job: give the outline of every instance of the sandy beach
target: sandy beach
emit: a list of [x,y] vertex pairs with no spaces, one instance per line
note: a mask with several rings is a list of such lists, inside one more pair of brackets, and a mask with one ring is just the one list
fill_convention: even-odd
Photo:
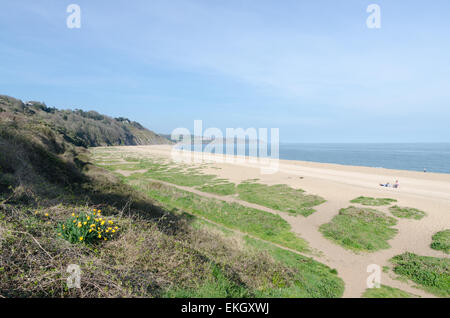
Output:
[[[430,248],[432,234],[450,227],[450,174],[441,174],[394,170],[379,168],[359,167],[285,160],[279,160],[277,173],[263,174],[258,164],[247,162],[217,162],[215,155],[207,154],[208,164],[193,163],[193,165],[204,167],[203,171],[237,183],[250,179],[259,179],[258,182],[270,185],[277,184],[285,184],[325,198],[326,202],[316,207],[317,212],[307,217],[295,216],[266,209],[283,217],[292,226],[292,230],[307,241],[315,252],[309,256],[336,269],[345,283],[344,297],[359,297],[366,290],[367,266],[375,263],[381,267],[390,265],[388,261],[391,257],[409,251],[423,256],[448,257],[445,253]],[[371,253],[354,253],[326,239],[318,230],[319,226],[330,221],[341,209],[351,205],[350,200],[360,196],[391,198],[398,200],[398,205],[420,209],[426,212],[427,216],[420,220],[398,218],[398,224],[393,226],[399,230],[395,238],[389,241],[392,248]],[[187,157],[186,152],[172,151],[172,146],[160,145],[156,146],[138,146],[116,147],[117,150],[132,153],[139,157],[154,156],[169,159]],[[432,295],[418,288],[414,288],[412,284],[395,279],[395,274],[382,272],[381,283],[392,286],[422,297],[433,297]],[[400,185],[398,189],[382,187],[378,184],[389,182],[393,184],[397,179]],[[204,194],[222,200],[234,200],[234,199],[211,194]],[[387,207],[375,207],[379,210],[389,214]],[[245,205],[251,205],[250,203],[240,202]]]

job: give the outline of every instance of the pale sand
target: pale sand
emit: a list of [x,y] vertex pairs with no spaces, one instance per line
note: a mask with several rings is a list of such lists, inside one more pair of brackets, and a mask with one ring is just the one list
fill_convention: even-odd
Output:
[[[394,256],[407,251],[426,256],[449,257],[444,253],[429,248],[432,235],[439,231],[450,228],[450,174],[441,174],[394,170],[379,168],[359,167],[285,160],[279,160],[278,172],[271,174],[262,174],[260,168],[257,164],[246,162],[197,164],[195,165],[205,167],[204,172],[214,174],[234,182],[258,178],[260,183],[273,184],[286,184],[323,197],[328,201],[316,207],[317,212],[305,218],[301,216],[290,216],[285,213],[277,213],[291,224],[292,230],[306,240],[314,250],[320,251],[320,255],[313,255],[312,257],[338,270],[339,275],[345,282],[344,297],[360,297],[366,288],[366,280],[369,275],[366,271],[368,265],[390,266],[388,260]],[[417,208],[425,211],[428,215],[420,220],[398,219],[398,223],[395,227],[400,231],[389,243],[392,248],[372,253],[364,253],[356,254],[324,238],[318,230],[319,226],[330,221],[341,209],[351,205],[349,201],[361,195],[376,197],[385,197],[397,199],[398,205]],[[186,157],[186,152],[173,151],[170,145],[117,147],[121,152],[132,153],[140,157],[153,156],[169,159]],[[432,295],[414,287],[410,284],[392,278],[396,275],[382,273],[381,283],[404,290],[423,297],[432,297]],[[388,182],[393,183],[398,178],[401,187],[397,189],[380,187],[379,184]],[[207,159],[216,159],[221,156],[208,154]],[[389,214],[387,207],[376,207],[376,208]]]

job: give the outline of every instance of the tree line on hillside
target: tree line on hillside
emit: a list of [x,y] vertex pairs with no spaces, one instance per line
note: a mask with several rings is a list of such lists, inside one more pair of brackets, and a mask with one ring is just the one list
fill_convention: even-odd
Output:
[[0,112],[1,120],[30,120],[35,123],[45,124],[59,133],[63,135],[66,140],[78,146],[86,147],[99,146],[136,145],[165,144],[171,141],[145,128],[140,124],[123,117],[113,118],[99,113],[95,111],[84,111],[80,109],[70,110],[60,110],[54,107],[48,107],[45,103],[33,101],[23,102],[22,101],[8,96],[0,95]]

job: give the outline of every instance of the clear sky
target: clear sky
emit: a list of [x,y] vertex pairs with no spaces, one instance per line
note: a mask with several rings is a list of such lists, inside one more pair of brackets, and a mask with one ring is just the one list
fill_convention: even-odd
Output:
[[[407,0],[309,0],[142,0],[113,1],[89,0],[22,0],[17,1],[2,1],[0,5],[0,93],[27,100],[38,100],[59,108],[93,109],[112,116],[123,116],[141,122],[146,127],[161,133],[169,133],[176,127],[193,128],[193,119],[202,119],[205,127],[257,127],[279,127],[281,142],[397,142],[450,141],[450,0],[421,1]],[[71,2],[81,6],[81,29],[68,29],[66,8]],[[368,29],[366,7],[373,2],[381,7],[381,29]]]

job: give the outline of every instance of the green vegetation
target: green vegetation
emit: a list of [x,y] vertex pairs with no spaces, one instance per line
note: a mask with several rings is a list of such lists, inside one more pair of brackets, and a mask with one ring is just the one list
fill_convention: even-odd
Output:
[[171,142],[168,139],[164,138],[145,128],[138,123],[121,117],[115,119],[98,113],[94,111],[90,111],[86,112],[79,109],[75,110],[59,110],[45,105],[45,103],[37,102],[28,102],[25,104],[19,100],[8,96],[0,95],[0,108],[3,109],[3,117],[11,115],[17,118],[26,118],[40,125],[45,126],[63,136],[66,141],[75,145],[85,147],[92,146],[127,145],[164,144]]
[[176,287],[167,291],[165,297],[174,298],[247,298],[252,296],[247,289],[237,282],[235,282],[224,274],[222,270],[219,266],[212,264],[211,269],[212,274],[207,281],[202,283],[194,288],[184,289]]
[[[227,180],[218,178],[214,175],[206,174],[202,173],[200,168],[190,168],[187,166],[171,164],[154,159],[136,159],[132,160],[128,157],[128,161],[136,163],[134,164],[107,163],[98,159],[99,162],[109,170],[114,171],[120,170],[133,171],[141,171],[146,170],[146,172],[134,174],[131,178],[138,180],[146,177],[155,180],[159,180],[178,185],[192,187],[201,191],[222,195],[232,195],[238,193],[239,199],[291,214],[307,216],[315,212],[313,207],[326,201],[319,196],[306,194],[302,189],[295,189],[283,184],[269,186],[264,184],[257,183],[253,180],[248,180],[242,183],[237,186]],[[102,153],[96,153],[96,157],[100,159]]]
[[419,220],[426,216],[426,213],[418,209],[414,208],[404,207],[400,207],[396,205],[395,206],[389,207],[389,211],[395,216],[401,218],[405,218]]
[[81,212],[80,214],[72,213],[72,216],[63,223],[59,224],[58,229],[59,235],[71,243],[81,243],[91,245],[98,242],[107,241],[113,239],[115,235],[117,235],[119,228],[114,222],[114,221],[101,216],[101,210],[95,210],[89,213]]
[[219,183],[210,185],[205,185],[198,188],[200,191],[218,194],[221,195],[230,195],[235,194],[236,190],[236,187],[234,183],[224,182],[223,183]]
[[229,203],[219,200],[207,198],[185,191],[172,187],[153,182],[137,181],[132,179],[132,185],[152,198],[156,200],[169,209],[180,209],[189,213],[203,217],[214,222],[239,231],[253,235],[259,238],[279,244],[293,249],[302,252],[308,251],[307,242],[300,238],[290,231],[290,225],[279,216],[268,212],[250,208],[234,203]]
[[392,203],[397,202],[397,200],[388,198],[377,198],[360,196],[358,198],[351,200],[351,203],[356,203],[368,206],[378,206],[389,205]]
[[364,251],[371,252],[382,249],[386,249],[391,246],[386,242],[395,236],[397,230],[390,227],[397,223],[396,219],[376,210],[369,208],[360,208],[351,206],[340,210],[339,214],[332,219],[329,223],[320,226],[320,230],[324,236],[342,246],[355,251]]
[[281,211],[290,213],[295,215],[300,214],[306,217],[316,211],[312,207],[325,202],[324,198],[314,195],[306,195],[302,189],[295,189],[283,184],[269,186],[264,184],[255,183],[250,181],[246,181],[238,185],[237,188],[239,194],[239,198],[245,201],[257,204]]
[[245,240],[248,245],[258,250],[264,250],[274,259],[284,265],[289,267],[293,271],[289,286],[285,286],[280,277],[277,278],[279,289],[264,290],[259,293],[259,297],[329,297],[327,298],[341,297],[344,290],[344,283],[337,275],[336,270],[328,267],[311,259],[292,252],[246,236]]
[[432,239],[431,248],[432,248],[436,250],[440,250],[449,255],[450,251],[450,229],[446,229],[448,230],[440,231],[433,235]]
[[402,277],[409,279],[418,284],[421,288],[438,296],[446,297],[450,296],[450,259],[446,258],[438,258],[425,256],[421,256],[411,253],[403,253],[405,254],[397,255],[390,260],[394,266],[393,271]]
[[[131,178],[137,179],[148,178],[162,181],[182,186],[193,187],[201,191],[223,195],[230,195],[236,193],[236,188],[234,183],[231,183],[224,179],[217,178],[215,175],[205,174],[200,171],[200,168],[195,168],[180,164],[174,165],[176,164],[167,163],[161,160],[145,158],[147,159],[128,158],[127,156],[126,161],[134,163],[135,164],[122,164],[113,162],[107,163],[103,161],[97,160],[97,162],[102,164],[105,168],[111,171],[123,170],[128,171],[134,171],[141,170],[146,172],[140,173],[135,173]],[[96,157],[101,158],[103,151],[97,152]]]
[[362,296],[364,298],[410,298],[415,297],[415,296],[402,290],[385,285],[381,285],[380,288],[370,288],[365,291]]

